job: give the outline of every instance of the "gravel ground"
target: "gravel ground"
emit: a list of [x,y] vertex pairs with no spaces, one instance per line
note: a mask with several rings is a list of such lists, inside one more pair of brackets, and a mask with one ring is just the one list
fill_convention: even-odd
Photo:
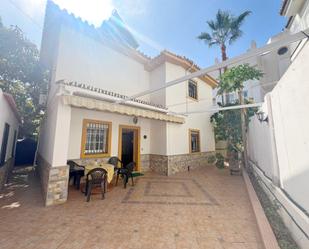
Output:
[[279,207],[280,203],[276,204],[276,203],[271,201],[260,184],[262,184],[259,179],[255,178],[252,172],[248,172],[252,183],[266,215],[274,232],[277,239],[279,245],[281,249],[299,249],[299,248],[296,243],[293,239],[289,231],[283,222],[278,212],[277,211]]

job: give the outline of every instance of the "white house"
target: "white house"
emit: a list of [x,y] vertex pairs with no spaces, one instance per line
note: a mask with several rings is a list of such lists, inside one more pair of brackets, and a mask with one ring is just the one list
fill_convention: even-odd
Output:
[[61,203],[67,200],[68,176],[67,159],[73,159],[85,163],[94,160],[105,160],[111,156],[117,156],[126,162],[133,161],[137,163],[137,171],[153,170],[164,175],[168,175],[206,164],[208,155],[215,150],[214,134],[210,122],[210,114],[184,115],[176,114],[201,110],[212,106],[212,90],[218,83],[211,77],[207,75],[149,94],[137,99],[128,100],[127,97],[159,86],[199,69],[191,60],[174,54],[168,51],[162,51],[156,58],[149,58],[137,50],[138,44],[116,12],[97,29],[61,9],[52,2],[48,0],[42,41],[41,60],[50,70],[51,74],[46,116],[41,126],[39,146],[37,157],[42,186],[47,205]]
[[8,176],[14,165],[15,150],[18,133],[19,126],[20,122],[20,118],[13,98],[10,94],[4,93],[0,88],[0,105],[1,109],[0,122],[0,141],[1,145],[0,150],[0,190],[6,182]]

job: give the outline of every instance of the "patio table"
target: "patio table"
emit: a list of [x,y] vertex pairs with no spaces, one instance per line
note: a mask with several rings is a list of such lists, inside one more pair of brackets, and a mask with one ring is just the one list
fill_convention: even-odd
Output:
[[106,170],[107,172],[107,180],[109,184],[112,180],[114,175],[114,165],[105,163],[98,163],[96,164],[89,164],[84,166],[85,168],[85,176],[87,175],[89,171],[95,168],[102,168]]

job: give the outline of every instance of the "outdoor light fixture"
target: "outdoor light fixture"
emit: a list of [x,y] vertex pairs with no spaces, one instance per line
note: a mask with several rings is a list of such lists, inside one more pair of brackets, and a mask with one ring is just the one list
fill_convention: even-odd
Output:
[[268,117],[266,113],[262,111],[260,111],[256,113],[257,117],[260,122],[267,122],[268,124]]
[[135,116],[133,118],[133,123],[136,124],[138,123],[138,118],[139,117]]

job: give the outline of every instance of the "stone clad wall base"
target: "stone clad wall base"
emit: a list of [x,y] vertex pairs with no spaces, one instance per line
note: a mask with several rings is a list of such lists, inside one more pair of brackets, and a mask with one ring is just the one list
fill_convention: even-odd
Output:
[[[182,172],[194,169],[208,165],[208,157],[215,152],[202,152],[200,153],[196,153],[176,155],[168,156],[163,155],[159,155],[149,154],[149,168],[150,170],[163,175],[172,175],[178,172]],[[145,159],[147,155],[143,155]],[[143,168],[143,162],[142,165]]]
[[41,183],[43,196],[45,201],[45,205],[47,206],[59,204],[66,202],[68,194],[69,167],[68,165],[63,166],[53,167],[47,162],[39,154],[37,161],[38,166],[37,169],[39,174]]
[[3,188],[6,183],[10,173],[11,173],[12,170],[14,165],[14,158],[10,158],[10,159],[6,161],[4,165],[0,167],[0,191]]
[[168,175],[172,175],[178,172],[182,172],[195,169],[200,167],[207,166],[208,164],[208,157],[214,153],[210,152],[201,152],[199,153],[194,153],[178,155],[168,156]]
[[160,155],[150,154],[149,157],[149,168],[150,170],[163,175],[168,175],[168,156]]
[[150,171],[150,155],[148,154],[142,154],[141,153],[140,158],[141,167],[140,167],[142,172],[145,172]]

